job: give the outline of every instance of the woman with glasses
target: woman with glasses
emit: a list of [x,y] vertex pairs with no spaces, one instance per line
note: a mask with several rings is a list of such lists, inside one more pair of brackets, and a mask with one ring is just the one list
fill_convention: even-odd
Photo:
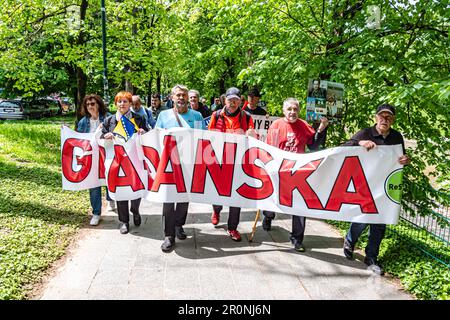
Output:
[[[142,134],[148,131],[147,123],[145,119],[131,110],[132,104],[133,102],[131,93],[126,91],[120,91],[115,97],[114,102],[117,109],[116,114],[107,117],[103,123],[102,134],[101,138],[104,139],[111,140],[115,138],[118,133],[115,130],[119,123],[128,123],[133,122],[137,127],[136,133]],[[123,201],[117,201],[117,206],[120,225],[120,233],[125,234],[129,232],[129,205],[127,200]],[[141,218],[139,210],[141,199],[131,200],[131,206],[130,210],[133,214],[133,221],[135,226],[139,226],[141,223]],[[135,133],[127,131],[126,135],[130,134],[130,136],[124,137],[121,138],[129,139]],[[123,120],[122,117],[126,117]]]
[[[77,131],[83,133],[88,133],[95,132],[99,126],[106,118],[109,114],[103,101],[97,94],[91,94],[84,97],[81,107],[81,114],[85,116],[78,122]],[[89,225],[96,226],[99,224],[102,204],[101,187],[97,187],[89,189],[90,195],[90,201],[92,208],[92,213],[93,215]],[[106,197],[109,202],[109,208],[114,211],[115,208],[115,202],[109,198],[108,192],[106,190]]]

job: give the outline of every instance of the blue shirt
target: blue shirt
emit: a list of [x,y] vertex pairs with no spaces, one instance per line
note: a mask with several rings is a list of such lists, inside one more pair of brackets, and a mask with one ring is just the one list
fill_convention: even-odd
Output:
[[[207,130],[203,120],[202,114],[192,109],[188,109],[186,113],[182,114],[178,114],[182,125],[182,127],[200,129]],[[173,109],[168,109],[161,112],[158,117],[155,127],[158,128],[162,128],[167,129],[175,127],[180,127],[174,113]]]

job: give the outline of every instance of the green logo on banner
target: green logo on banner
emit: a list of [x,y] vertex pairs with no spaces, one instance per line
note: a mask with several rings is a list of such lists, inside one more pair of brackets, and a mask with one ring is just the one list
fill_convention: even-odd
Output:
[[389,199],[398,204],[400,204],[401,200],[402,192],[402,185],[403,169],[397,169],[388,176],[385,183],[385,192],[389,198]]

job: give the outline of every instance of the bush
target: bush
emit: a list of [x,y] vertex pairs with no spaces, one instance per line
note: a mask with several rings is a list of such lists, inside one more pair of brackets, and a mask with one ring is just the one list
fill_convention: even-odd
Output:
[[[402,284],[407,291],[413,294],[419,299],[447,300],[450,299],[450,269],[435,259],[424,253],[419,247],[426,248],[428,252],[433,252],[449,261],[449,257],[448,246],[444,243],[424,235],[418,235],[427,231],[419,231],[401,222],[398,226],[389,226],[385,237],[380,246],[380,251],[379,260],[383,264],[385,271],[399,278]],[[351,223],[336,221],[326,221],[330,224],[336,227],[344,237]],[[368,231],[366,230],[360,238],[356,246],[361,249],[367,245]],[[419,244],[417,239],[421,239]]]

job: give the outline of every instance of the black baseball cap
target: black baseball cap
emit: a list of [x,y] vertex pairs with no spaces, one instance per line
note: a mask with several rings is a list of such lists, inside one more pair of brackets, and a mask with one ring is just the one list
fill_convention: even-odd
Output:
[[248,96],[257,97],[261,97],[259,90],[256,88],[254,88],[250,90],[248,94]]
[[395,116],[396,113],[395,110],[394,106],[387,104],[383,104],[379,106],[378,107],[376,113],[377,115],[382,112],[388,112]]
[[241,97],[240,90],[238,88],[234,87],[230,87],[229,90],[228,88],[225,95],[227,99],[233,98],[237,98],[240,99]]

